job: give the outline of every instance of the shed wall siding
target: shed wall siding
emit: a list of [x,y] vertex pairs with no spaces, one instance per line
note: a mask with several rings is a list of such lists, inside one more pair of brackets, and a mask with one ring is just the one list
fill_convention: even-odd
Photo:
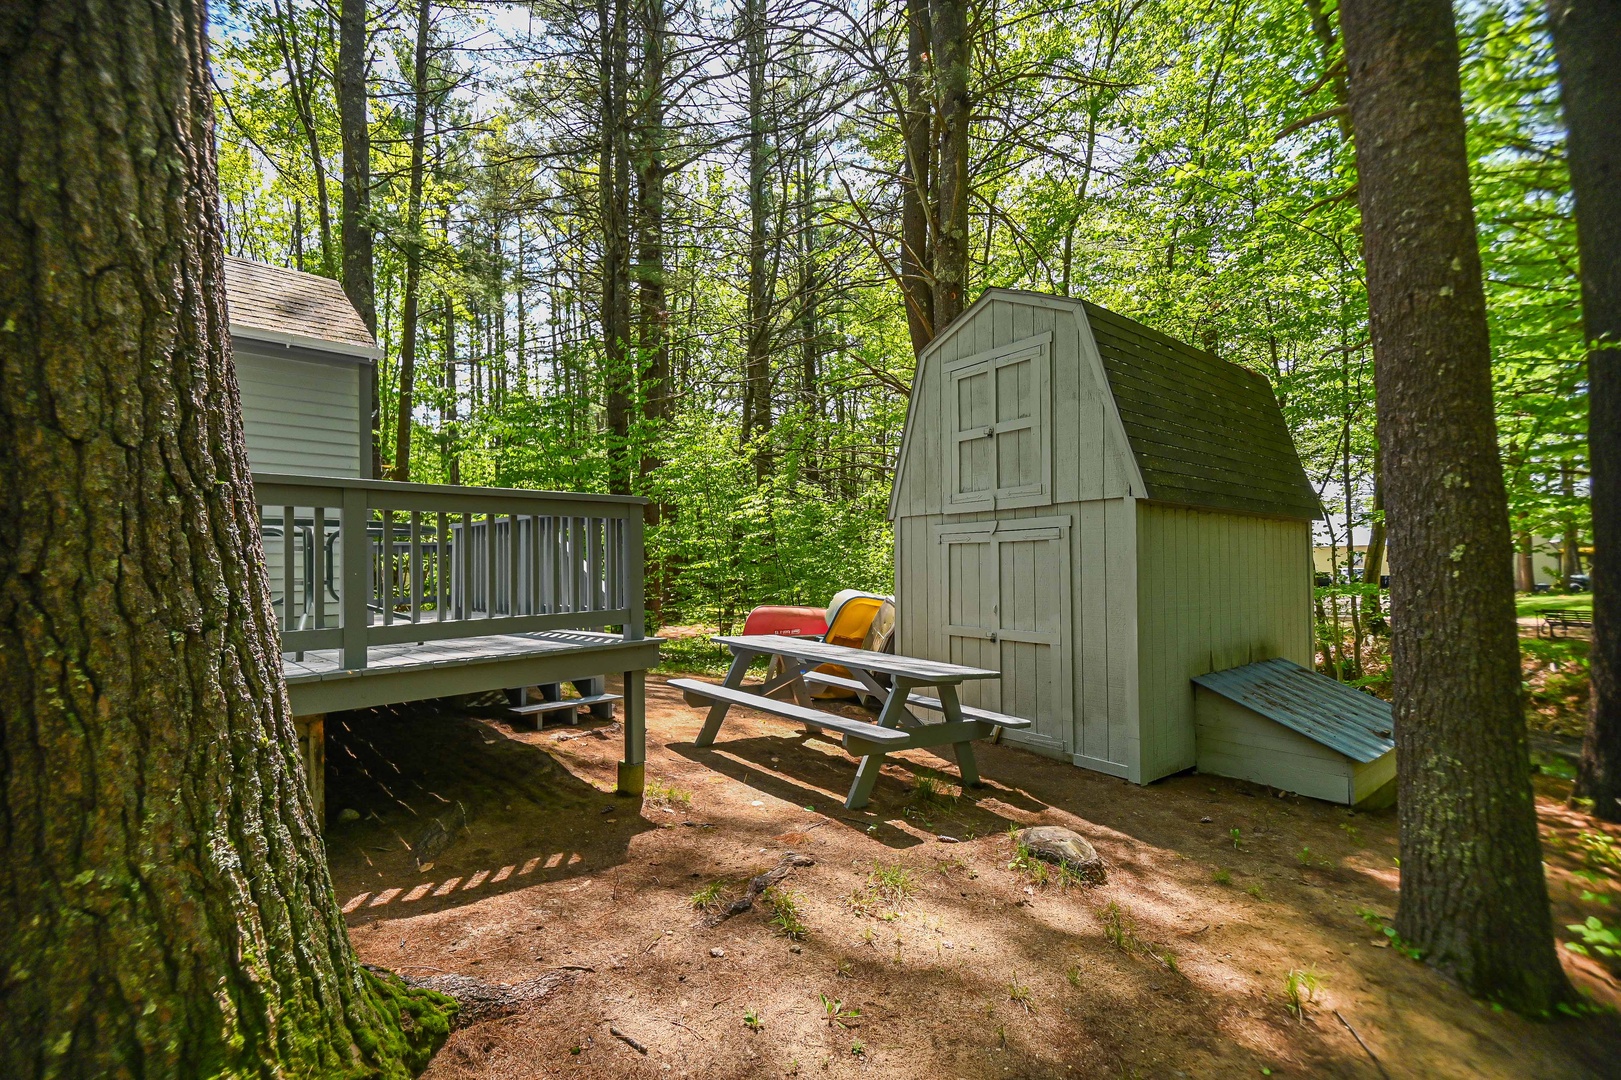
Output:
[[1137,603],[1143,783],[1196,764],[1193,676],[1280,656],[1307,667],[1312,665],[1310,547],[1309,523],[1180,508],[1147,502],[1137,502]]
[[1242,779],[1341,804],[1354,802],[1355,762],[1333,750],[1203,688],[1197,688],[1198,771]]
[[[1004,737],[1036,751],[1134,780],[1139,778],[1137,716],[1136,514],[1131,500],[1098,500],[970,514],[903,517],[896,522],[897,650],[903,654],[1003,670],[1005,679],[966,683],[962,688],[964,703],[1030,717],[1038,723],[1028,739],[1010,730]],[[952,543],[942,538],[984,522],[1016,536],[1023,522],[1047,522],[1065,520],[1068,537],[1068,595],[1018,575],[1019,602],[1044,624],[1065,627],[1058,654],[1047,658],[1029,644],[950,635],[949,626],[963,614],[962,597],[954,608],[950,594]],[[982,592],[968,603],[984,603]]]
[[367,369],[346,359],[331,363],[306,362],[241,350],[236,353],[236,373],[241,395],[245,434],[251,467],[256,471],[347,477],[362,476],[360,454],[361,409],[360,380]]

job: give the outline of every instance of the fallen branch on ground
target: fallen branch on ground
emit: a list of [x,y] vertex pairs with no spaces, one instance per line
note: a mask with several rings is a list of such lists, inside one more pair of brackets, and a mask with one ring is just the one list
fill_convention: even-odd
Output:
[[784,879],[794,867],[814,866],[816,861],[808,856],[788,851],[782,857],[778,864],[770,870],[755,876],[750,882],[744,894],[736,899],[709,920],[708,926],[714,927],[732,917],[751,910],[755,900],[764,892]]

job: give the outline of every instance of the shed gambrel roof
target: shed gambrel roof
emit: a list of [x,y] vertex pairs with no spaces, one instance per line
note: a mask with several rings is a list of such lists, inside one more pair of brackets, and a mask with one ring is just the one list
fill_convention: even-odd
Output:
[[1125,432],[1150,498],[1164,502],[1310,520],[1322,517],[1321,504],[1304,471],[1268,379],[1261,374],[1223,360],[1090,302],[1082,301]]
[[1357,761],[1368,763],[1393,750],[1393,712],[1391,704],[1285,659],[1275,658],[1192,678],[1196,684]]
[[301,346],[361,358],[376,358],[381,354],[372,336],[337,281],[311,274],[230,256],[225,261],[227,302],[232,333],[245,338],[285,345]]

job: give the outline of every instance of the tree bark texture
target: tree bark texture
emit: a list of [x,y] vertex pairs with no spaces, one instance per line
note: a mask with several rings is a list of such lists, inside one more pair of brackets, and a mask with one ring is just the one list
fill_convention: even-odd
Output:
[[930,15],[937,103],[938,155],[936,234],[934,240],[933,330],[936,336],[965,308],[969,251],[968,217],[970,130],[973,102],[969,91],[971,51],[966,0],[930,0]]
[[[377,332],[375,293],[374,242],[370,200],[369,78],[367,0],[342,0],[339,17],[339,51],[336,78],[343,156],[341,215],[342,247],[342,281],[345,293],[373,335]],[[381,471],[381,406],[377,364],[371,366],[371,477],[378,477]]]
[[1529,771],[1511,579],[1511,548],[1492,402],[1489,344],[1468,173],[1453,13],[1448,0],[1348,0],[1341,7],[1357,153],[1384,494],[1390,525],[1392,653],[1402,878],[1396,930],[1472,993],[1533,1013],[1545,1012],[1572,995],[1554,949]]
[[901,195],[902,215],[901,284],[914,356],[919,356],[934,337],[933,284],[930,208],[932,204],[934,147],[930,137],[932,112],[928,75],[928,58],[931,42],[928,0],[909,0],[906,10],[907,28],[907,66],[902,117],[903,175]]
[[742,33],[748,97],[748,197],[750,212],[748,248],[748,304],[746,333],[742,438],[745,445],[760,440],[752,452],[758,476],[762,478],[769,472],[771,458],[766,438],[773,424],[771,372],[772,316],[775,283],[768,251],[771,237],[770,220],[772,212],[775,147],[770,137],[768,107],[765,101],[768,57],[764,0],[744,0]]
[[425,149],[429,100],[428,75],[428,56],[432,19],[432,6],[429,0],[421,0],[418,5],[413,77],[413,119],[411,135],[405,246],[406,268],[402,313],[395,454],[391,479],[409,482],[417,343],[419,335],[419,302],[423,241],[423,198]]
[[1616,0],[1549,0],[1549,17],[1560,75],[1563,109],[1568,130],[1567,153],[1574,195],[1583,304],[1584,334],[1588,349],[1590,483],[1594,552],[1591,571],[1594,606],[1594,628],[1591,655],[1591,702],[1575,793],[1593,801],[1595,815],[1609,821],[1621,821],[1621,3]]
[[354,958],[329,876],[285,692],[229,343],[203,3],[183,0],[114,5],[94,0],[39,0],[8,6],[0,20],[0,327],[0,914],[0,1074],[7,1077],[402,1076],[421,1065],[447,1031],[446,1000],[363,970]]
[[601,319],[608,442],[609,488],[611,493],[628,494],[631,480],[630,430],[633,371],[630,353],[630,324],[629,161],[627,131],[628,45],[627,0],[598,0],[597,11],[601,41],[600,86],[599,206],[603,244],[601,271]]

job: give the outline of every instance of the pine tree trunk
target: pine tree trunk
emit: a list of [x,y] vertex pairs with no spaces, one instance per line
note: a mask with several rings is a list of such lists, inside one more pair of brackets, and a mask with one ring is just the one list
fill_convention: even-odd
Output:
[[[665,221],[665,49],[668,17],[664,0],[642,0],[640,9],[643,37],[641,81],[641,121],[637,129],[637,291],[638,340],[641,366],[642,416],[647,431],[638,466],[641,491],[647,492],[650,479],[663,463],[658,454],[658,442],[673,412],[666,286]],[[646,569],[647,601],[654,628],[661,625],[668,586],[663,560],[650,552]],[[662,499],[654,499],[646,508],[645,525],[651,536],[667,518],[672,508]]]
[[421,0],[418,6],[413,77],[413,107],[405,246],[406,268],[402,316],[395,452],[391,478],[403,482],[409,480],[414,401],[414,385],[418,336],[420,283],[423,241],[422,216],[428,101],[428,51],[432,19],[431,0]]
[[914,355],[918,357],[934,337],[933,262],[930,215],[934,177],[934,150],[930,135],[931,100],[929,90],[928,61],[931,39],[928,0],[908,0],[906,9],[907,29],[907,71],[902,119],[903,175],[901,195],[902,213],[901,285]]
[[[367,84],[368,68],[367,0],[342,0],[339,21],[339,53],[336,79],[343,153],[341,218],[342,240],[342,279],[344,291],[374,337],[377,329],[374,266],[374,236],[370,218],[370,150]],[[371,476],[379,476],[381,411],[377,365],[371,365]]]
[[[772,160],[774,148],[769,141],[765,98],[767,69],[764,0],[745,0],[743,35],[748,98],[748,193],[750,216],[748,247],[748,319],[745,348],[744,408],[742,436],[747,452],[752,452],[758,478],[770,473],[771,452],[764,439],[773,425],[770,365],[772,284],[767,255],[770,232],[768,223],[772,212]],[[752,440],[760,440],[760,445],[748,448]]]
[[934,242],[933,329],[936,336],[966,307],[969,246],[968,216],[970,129],[972,102],[969,90],[971,54],[966,0],[930,0],[930,17],[933,40],[932,54],[938,103],[939,147],[937,184],[937,232]]
[[182,0],[111,6],[88,0],[38,0],[0,19],[0,61],[8,98],[0,122],[0,302],[7,314],[0,356],[0,751],[6,764],[0,823],[0,1071],[6,1077],[407,1075],[446,1034],[445,1000],[374,976],[357,964],[334,896],[285,692],[229,344],[203,4]]
[[1591,706],[1575,793],[1593,801],[1595,815],[1610,821],[1621,821],[1621,350],[1621,143],[1621,5],[1614,1],[1549,0],[1550,23],[1560,72],[1563,107],[1568,130],[1568,158],[1574,193],[1583,303],[1584,333],[1588,344],[1590,480],[1594,554],[1591,569],[1594,609]]
[[609,491],[618,494],[630,493],[631,470],[629,441],[632,380],[629,334],[629,249],[628,212],[629,160],[627,149],[626,91],[628,84],[628,46],[626,0],[599,0],[597,11],[601,40],[599,181],[603,260],[601,270],[601,320],[608,441]]
[[1540,1014],[1572,996],[1555,951],[1529,772],[1512,590],[1506,501],[1492,402],[1489,344],[1468,173],[1453,13],[1448,0],[1348,0],[1341,8],[1355,130],[1385,500],[1391,522],[1392,646],[1401,858],[1397,931],[1472,993]]

